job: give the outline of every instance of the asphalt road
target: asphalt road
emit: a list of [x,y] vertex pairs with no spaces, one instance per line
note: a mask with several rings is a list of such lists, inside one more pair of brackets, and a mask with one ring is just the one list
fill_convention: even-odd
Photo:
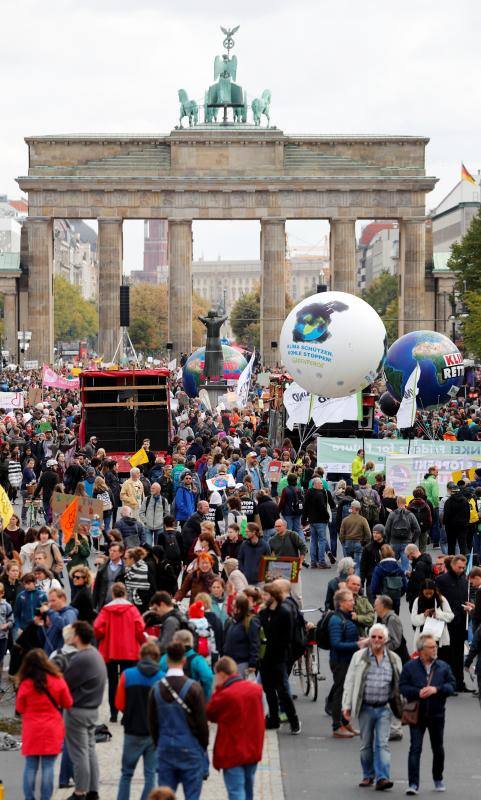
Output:
[[[302,724],[302,733],[298,736],[291,736],[286,725],[282,726],[279,736],[283,781],[286,800],[297,798],[316,800],[321,796],[338,800],[350,800],[357,794],[364,792],[368,794],[371,790],[357,788],[362,777],[359,758],[359,738],[338,741],[331,736],[331,721],[324,711],[324,700],[331,684],[327,655],[323,650],[321,666],[328,679],[320,684],[319,698],[316,703],[302,696],[297,678],[292,678],[292,689],[299,695],[296,704]],[[481,766],[480,757],[481,733],[481,710],[476,697],[465,694],[448,700],[445,740],[446,762],[445,772],[446,796],[453,798],[456,794],[466,800],[480,797]],[[334,574],[335,568],[328,571],[302,570],[304,608],[323,606],[327,582]],[[393,797],[402,797],[407,789],[407,760],[410,732],[406,732],[402,741],[392,743],[392,762],[391,777],[394,781],[394,787],[388,794]],[[431,773],[432,758],[428,737],[425,737],[421,767],[421,794],[434,795]],[[412,630],[405,602],[401,609],[406,638],[410,647]],[[307,616],[315,623],[320,615],[312,614]],[[468,677],[467,684],[472,685]]]

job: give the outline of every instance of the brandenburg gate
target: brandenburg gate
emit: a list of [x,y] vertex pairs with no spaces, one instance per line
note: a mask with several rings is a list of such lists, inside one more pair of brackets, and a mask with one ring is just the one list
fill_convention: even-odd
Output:
[[[399,288],[400,303],[400,334],[424,326],[425,236],[425,195],[435,186],[435,178],[425,175],[425,149],[429,139],[419,136],[370,136],[294,135],[260,125],[261,114],[269,115],[270,91],[252,102],[254,124],[248,124],[245,92],[234,83],[237,62],[224,41],[228,54],[216,59],[214,76],[218,80],[205,94],[204,123],[198,125],[198,105],[180,89],[181,117],[188,116],[190,128],[177,128],[167,135],[59,135],[26,137],[29,153],[28,175],[18,178],[19,188],[28,193],[29,209],[25,255],[27,273],[20,288],[20,324],[33,331],[29,357],[48,362],[53,360],[53,222],[55,218],[98,220],[99,302],[99,352],[107,362],[112,358],[119,340],[119,288],[122,276],[122,224],[124,219],[167,219],[169,240],[168,337],[173,344],[173,356],[192,350],[192,220],[261,220],[261,349],[265,366],[273,365],[278,357],[275,348],[285,316],[286,251],[285,222],[291,219],[330,220],[331,289],[356,292],[356,254],[355,223],[357,219],[396,219],[400,226]],[[233,121],[226,115],[232,109]]]

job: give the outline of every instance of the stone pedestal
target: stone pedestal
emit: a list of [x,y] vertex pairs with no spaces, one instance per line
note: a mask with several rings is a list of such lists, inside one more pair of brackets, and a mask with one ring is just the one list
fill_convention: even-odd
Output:
[[172,358],[178,359],[181,353],[191,354],[192,348],[192,222],[188,220],[169,220],[168,229],[169,275],[168,310],[168,340],[173,343]]
[[98,253],[99,275],[99,335],[98,352],[105,362],[111,361],[117,348],[120,338],[120,287],[122,279],[123,242],[122,235],[122,220],[118,218],[98,218]]
[[28,360],[38,360],[40,366],[44,362],[52,365],[54,354],[53,278],[53,228],[52,219],[47,217],[29,217],[26,223],[28,227],[29,294],[28,299],[28,328],[32,333],[30,346],[27,356]]
[[9,361],[12,363],[17,363],[18,342],[17,333],[18,328],[17,323],[17,290],[15,284],[15,280],[12,281],[13,286],[6,288],[2,287],[4,302],[4,320],[3,343],[3,349],[9,350]]
[[411,331],[433,327],[433,322],[425,322],[425,221],[423,217],[407,220],[402,220],[400,227],[400,272],[402,276],[401,285],[401,297],[399,319],[399,336]]
[[[274,367],[279,360],[279,342],[281,330],[286,316],[285,294],[286,290],[286,252],[285,219],[261,220],[261,310],[260,314],[261,350],[262,361],[265,367]],[[272,342],[276,342],[276,347],[272,348]]]
[[355,219],[350,219],[346,220],[332,219],[330,225],[330,254],[331,276],[331,289],[338,291],[343,291],[349,293],[355,293],[356,289],[356,250],[355,227]]

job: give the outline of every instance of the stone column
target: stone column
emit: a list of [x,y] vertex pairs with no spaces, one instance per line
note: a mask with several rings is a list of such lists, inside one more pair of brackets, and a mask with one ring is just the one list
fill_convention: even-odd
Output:
[[99,279],[99,327],[98,350],[100,356],[107,362],[112,360],[120,339],[120,287],[122,280],[123,241],[122,234],[122,219],[116,218],[98,218],[98,257]]
[[355,219],[332,219],[330,222],[330,259],[331,281],[331,289],[351,293],[355,293],[357,288],[356,271],[356,254]]
[[44,362],[52,365],[54,354],[53,279],[53,219],[45,217],[29,217],[26,222],[28,229],[28,313],[27,328],[32,334],[29,350],[25,356],[29,360],[39,360],[39,367]]
[[[286,291],[286,247],[285,220],[275,219],[262,219],[261,224],[261,301],[260,324],[261,354],[264,367],[273,367],[280,361],[279,343],[281,331],[286,315],[285,295]],[[276,349],[272,348],[271,342],[277,342]]]
[[425,328],[431,329],[433,322],[427,323],[425,319],[425,218],[415,218],[407,220],[402,220],[400,226],[400,255],[401,293],[399,313],[399,335],[409,332]]
[[14,285],[6,287],[2,287],[4,302],[4,314],[3,349],[8,350],[10,362],[17,363],[18,359],[18,343],[17,332],[18,328],[17,319],[17,293],[16,280],[9,279],[8,283]]
[[169,268],[168,291],[168,340],[174,345],[170,357],[178,359],[182,352],[189,355],[192,350],[192,220],[169,220],[168,227],[168,246]]

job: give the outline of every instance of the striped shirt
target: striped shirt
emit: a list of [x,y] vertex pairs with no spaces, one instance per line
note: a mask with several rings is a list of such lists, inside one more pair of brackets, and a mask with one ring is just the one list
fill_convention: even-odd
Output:
[[392,672],[392,667],[385,648],[383,657],[379,663],[375,656],[369,648],[369,666],[367,672],[363,699],[366,704],[376,705],[387,704],[391,696]]

